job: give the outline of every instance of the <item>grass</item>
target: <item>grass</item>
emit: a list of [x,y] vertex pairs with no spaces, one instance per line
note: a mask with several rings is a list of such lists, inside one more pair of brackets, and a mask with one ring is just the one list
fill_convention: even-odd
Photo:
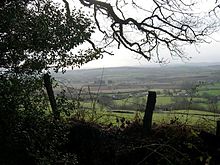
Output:
[[114,100],[114,103],[117,105],[122,105],[133,102],[133,99],[129,98],[126,99],[116,100]]
[[[192,125],[207,125],[212,126],[209,128],[215,127],[216,121],[218,119],[220,119],[220,117],[211,112],[194,110],[174,110],[170,112],[155,112],[153,116],[153,122],[157,123],[161,123],[178,122],[187,124]],[[117,119],[125,118],[126,120],[130,120],[132,121],[138,118],[142,121],[144,113],[142,112],[137,112],[133,110],[129,110],[129,113],[120,113],[118,109],[117,112],[111,111],[107,111],[109,110],[105,107],[97,103],[93,108],[91,102],[80,102],[83,110],[83,115],[86,120],[94,121],[103,124],[107,124],[111,123],[114,125],[118,125]],[[192,98],[192,104],[191,108],[209,110],[208,100],[207,98],[201,97],[204,93],[213,96],[220,96],[220,82],[212,85],[206,85],[199,87],[198,92],[198,96]],[[134,96],[138,93],[132,93],[129,97],[119,100],[112,100],[115,105],[121,106],[125,105],[130,106],[133,104],[146,104],[146,96]],[[167,105],[175,103],[171,96],[164,96],[163,93],[157,96],[157,101],[156,105]],[[119,93],[123,96],[124,95],[128,96],[130,93]],[[220,100],[217,104],[218,109],[220,109]],[[191,98],[187,97],[188,101]],[[120,110],[123,112],[126,110]],[[82,113],[79,110],[78,113]],[[212,116],[206,116],[210,114]]]
[[[203,127],[204,129],[208,128],[206,129],[214,130],[216,126],[216,121],[220,119],[220,115],[212,112],[193,110],[172,110],[174,111],[160,112],[155,111],[153,115],[153,123],[159,124],[164,123],[169,123],[176,122],[184,124],[191,125],[199,127]],[[120,112],[125,112],[125,110],[121,110],[117,110],[117,112],[104,110],[98,110],[94,111],[88,110],[84,112],[84,119],[90,121],[95,122],[106,125],[110,124],[110,123],[114,125],[120,126],[121,122],[119,121],[123,118],[125,118],[125,120],[133,121],[137,119],[141,121],[142,121],[145,112],[129,111],[129,113],[120,113]]]
[[[140,101],[143,102],[143,99],[146,104],[146,100],[147,100],[145,96],[142,97],[132,97],[125,99],[118,100],[114,100],[114,103],[118,105],[130,104],[136,102]],[[167,96],[158,96],[157,99],[157,105],[165,105],[173,103],[172,98],[173,97]]]
[[197,102],[202,102],[207,103],[208,101],[208,99],[200,97],[194,97],[193,96],[192,101]]
[[207,95],[210,96],[219,96],[220,94],[220,89],[210,89],[206,90],[202,90],[198,91],[198,95],[201,96]]
[[160,96],[158,97],[157,98],[157,105],[165,105],[173,103],[172,98],[169,96]]
[[[162,118],[163,123],[164,122],[169,122],[171,120],[175,119],[180,122],[183,123],[189,124],[190,125],[194,125],[200,122],[209,121],[209,122],[213,121],[214,121],[214,123],[212,122],[214,125],[217,118],[218,120],[220,116],[215,114],[215,113],[203,111],[193,110],[176,110],[166,113],[154,113],[154,119],[156,122],[160,122]],[[209,115],[211,116],[208,116]]]

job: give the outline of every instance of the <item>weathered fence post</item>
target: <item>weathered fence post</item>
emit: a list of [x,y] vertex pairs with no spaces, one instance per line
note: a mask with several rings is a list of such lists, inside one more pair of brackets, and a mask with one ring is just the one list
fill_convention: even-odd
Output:
[[220,137],[220,120],[218,121],[217,121],[216,134],[216,135]]
[[53,88],[52,86],[51,75],[50,77],[49,73],[45,73],[43,77],[44,83],[45,89],[46,87],[47,94],[49,98],[50,103],[53,114],[54,120],[59,120],[60,118],[60,114],[57,108],[56,100],[54,94]]
[[152,91],[150,91],[148,92],[148,96],[145,112],[143,122],[144,133],[148,134],[149,133],[151,132],[152,124],[152,120],[153,112],[155,108],[156,100],[156,92]]

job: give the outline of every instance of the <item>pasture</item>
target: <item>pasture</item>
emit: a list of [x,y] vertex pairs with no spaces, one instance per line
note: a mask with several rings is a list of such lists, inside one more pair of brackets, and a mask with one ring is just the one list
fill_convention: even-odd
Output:
[[[153,116],[153,123],[171,123],[175,122],[189,125],[202,126],[209,128],[215,128],[215,122],[219,119],[220,107],[220,81],[219,66],[195,66],[197,67],[188,66],[180,67],[142,68],[135,68],[129,67],[115,68],[97,69],[73,71],[69,71],[61,77],[55,77],[64,84],[67,82],[62,88],[66,89],[70,93],[74,93],[75,97],[67,99],[75,99],[78,104],[76,111],[70,113],[73,115],[77,115],[81,118],[107,125],[111,123],[114,125],[118,125],[122,124],[120,119],[132,121],[137,120],[142,120],[146,103],[148,91],[157,91],[157,96],[156,107]],[[59,93],[59,89],[54,93]]]

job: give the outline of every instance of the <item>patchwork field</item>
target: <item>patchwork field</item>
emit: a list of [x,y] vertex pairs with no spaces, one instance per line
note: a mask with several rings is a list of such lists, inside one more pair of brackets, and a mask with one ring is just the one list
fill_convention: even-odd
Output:
[[146,104],[148,91],[157,91],[157,97],[156,108],[153,117],[153,122],[157,123],[166,122],[178,122],[193,125],[215,128],[216,120],[219,120],[220,108],[220,65],[215,65],[189,66],[184,66],[159,67],[153,68],[134,68],[130,67],[95,69],[88,70],[68,71],[63,75],[59,74],[55,77],[62,85],[54,91],[58,93],[63,89],[65,89],[69,100],[74,100],[78,102],[77,115],[84,117],[88,120],[92,121],[96,121],[103,124],[115,124],[119,125],[128,120],[142,120]]

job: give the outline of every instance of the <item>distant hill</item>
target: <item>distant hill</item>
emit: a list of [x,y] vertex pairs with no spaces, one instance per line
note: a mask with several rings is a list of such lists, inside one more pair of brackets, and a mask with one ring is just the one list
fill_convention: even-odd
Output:
[[60,81],[69,83],[72,85],[86,85],[91,84],[96,81],[99,80],[107,81],[110,80],[118,84],[148,84],[153,85],[159,84],[180,85],[185,82],[194,82],[203,81],[205,82],[220,81],[220,63],[201,63],[196,64],[176,65],[172,65],[157,67],[125,67],[103,68],[91,69],[67,70],[65,74],[59,73],[52,75]]

